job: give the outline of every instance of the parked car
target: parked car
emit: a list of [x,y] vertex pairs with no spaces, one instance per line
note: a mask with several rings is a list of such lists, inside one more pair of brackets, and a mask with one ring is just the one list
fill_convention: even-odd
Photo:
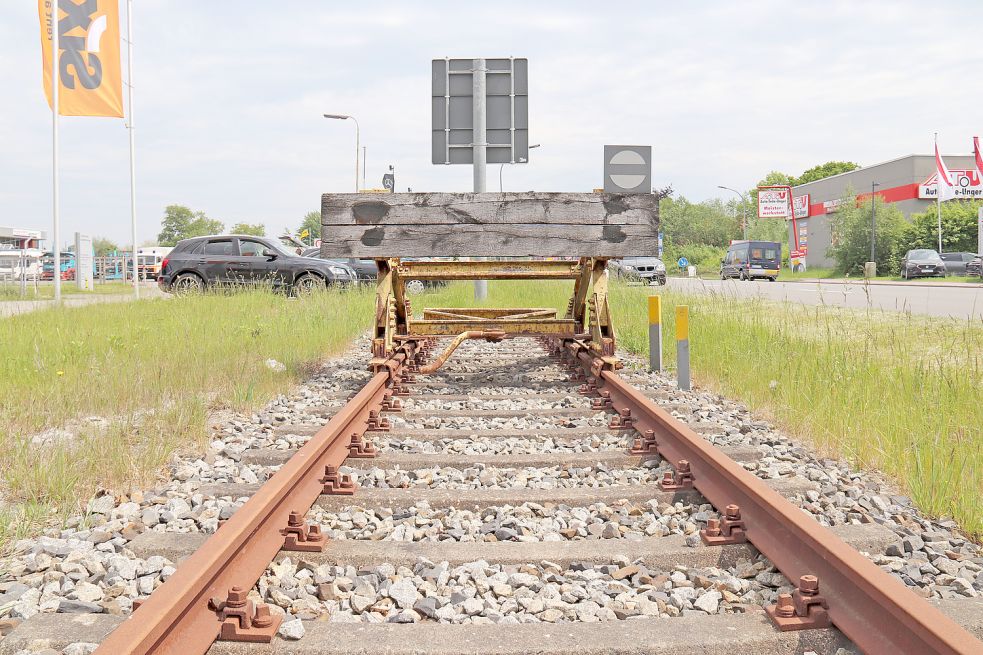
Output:
[[774,283],[780,271],[781,251],[781,246],[778,242],[755,241],[741,241],[733,241],[728,250],[725,257],[721,262],[720,279],[736,278],[743,280],[752,280],[756,278],[766,278]]
[[[346,258],[328,258],[325,260],[336,262],[351,268],[356,274],[359,283],[370,282],[375,282],[377,278],[378,267],[373,259]],[[321,258],[319,247],[310,247],[303,250],[303,255],[307,257]]]
[[158,285],[164,291],[176,293],[196,292],[212,286],[253,285],[271,284],[274,288],[283,288],[298,292],[305,292],[328,286],[353,284],[357,275],[347,266],[329,261],[298,255],[285,247],[277,240],[263,237],[232,235],[215,235],[181,240],[162,262]]
[[[348,259],[329,259],[325,261],[343,262],[354,270],[360,283],[375,283],[378,275],[378,267],[373,259],[346,258]],[[412,295],[420,294],[429,289],[445,286],[449,283],[445,280],[409,280],[404,287]],[[303,252],[313,257],[320,257],[320,248],[308,248]],[[402,261],[418,261],[425,258],[402,258]],[[439,261],[441,258],[433,258]]]
[[[62,281],[75,281],[76,261],[75,253],[69,252],[60,252],[60,258],[59,275]],[[42,256],[42,260],[41,280],[53,280],[55,267],[54,262],[54,253],[49,251]]]
[[983,278],[983,256],[977,254],[971,261],[967,263],[965,274],[968,276],[977,276]]
[[967,275],[967,265],[978,256],[974,253],[966,252],[942,252],[941,258],[945,264],[947,275],[962,276]]
[[650,284],[654,281],[660,285],[665,285],[667,281],[666,267],[658,257],[627,257],[619,260],[611,260],[611,265],[619,278],[628,281],[640,281]]
[[901,262],[900,269],[902,278],[907,280],[919,277],[946,277],[946,266],[942,259],[937,251],[928,249],[915,249],[907,251]]

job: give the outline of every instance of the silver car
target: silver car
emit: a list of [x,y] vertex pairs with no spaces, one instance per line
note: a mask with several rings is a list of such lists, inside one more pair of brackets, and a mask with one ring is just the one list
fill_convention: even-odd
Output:
[[650,284],[654,282],[664,286],[667,281],[666,267],[658,257],[628,257],[618,260],[612,260],[611,265],[619,278],[628,281],[638,281]]

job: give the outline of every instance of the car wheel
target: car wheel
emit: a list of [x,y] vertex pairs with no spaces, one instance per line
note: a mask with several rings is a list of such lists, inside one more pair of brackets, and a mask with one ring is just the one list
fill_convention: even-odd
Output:
[[406,292],[412,295],[419,295],[425,292],[426,288],[425,283],[421,280],[411,280],[405,283]]
[[738,277],[740,281],[746,281],[747,277],[743,269],[741,269],[740,268]]
[[776,281],[776,277],[770,277],[767,279],[771,282],[775,282]]
[[665,286],[667,283],[667,278],[661,278],[658,280],[658,284],[661,286]]
[[199,276],[193,273],[183,273],[176,277],[171,286],[175,295],[185,295],[201,293],[204,289],[204,282]]
[[309,295],[318,289],[324,288],[324,284],[321,279],[311,274],[303,274],[295,280],[293,287],[296,295]]

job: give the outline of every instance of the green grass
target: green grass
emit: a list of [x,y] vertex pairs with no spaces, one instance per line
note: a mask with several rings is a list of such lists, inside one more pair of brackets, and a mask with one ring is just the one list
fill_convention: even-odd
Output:
[[[301,300],[261,291],[42,310],[0,320],[0,462],[0,546],[8,539],[35,531],[42,522],[75,511],[99,488],[122,491],[130,485],[147,484],[175,452],[204,447],[209,412],[225,408],[244,411],[254,408],[308,376],[321,359],[344,350],[354,337],[369,326],[374,300],[370,290],[349,293],[327,292]],[[67,427],[75,437],[39,444],[32,438],[49,430]],[[263,363],[271,357],[287,366],[284,373],[275,373]]]
[[[328,292],[300,301],[262,291],[45,310],[0,320],[0,504],[0,544],[79,509],[99,487],[118,492],[148,483],[174,453],[204,448],[209,413],[222,408],[249,411],[307,376],[321,359],[344,350],[353,337],[370,327],[373,303],[371,289],[349,293]],[[611,302],[620,348],[647,355],[646,296],[656,292],[663,297],[667,362],[674,366],[673,319],[676,304],[690,305],[693,378],[772,417],[783,429],[814,444],[821,452],[848,458],[860,468],[877,468],[891,475],[927,514],[954,517],[972,535],[983,537],[983,326],[978,323],[710,296],[688,296],[657,288],[612,285]],[[486,306],[565,307],[572,284],[559,282],[490,282]],[[471,284],[458,283],[414,299],[414,308],[473,305]],[[71,440],[34,444],[31,437],[66,425],[75,435]],[[269,357],[286,364],[287,371],[276,374],[263,364]],[[85,419],[95,416],[106,420],[102,427]]]
[[[674,293],[663,289],[632,287],[614,284],[610,299],[619,347],[648,357],[646,296],[656,293],[663,297],[664,352],[671,368],[675,366],[674,311],[679,303],[690,306],[691,364],[695,381],[744,402],[754,410],[765,413],[790,434],[813,443],[820,453],[846,458],[861,469],[878,469],[890,475],[923,512],[933,516],[952,516],[974,537],[983,538],[983,324],[962,321],[824,307],[809,307],[749,299]],[[487,306],[565,307],[571,284],[490,282]],[[425,301],[427,306],[472,304],[470,285],[455,285]]]
[[[39,283],[36,287],[33,283],[29,283],[26,288],[26,295],[22,296],[19,283],[11,283],[5,282],[0,285],[0,301],[27,300],[38,300],[53,299],[54,293],[54,286],[51,281]],[[133,289],[132,284],[119,281],[95,282],[93,291],[87,291],[79,289],[74,281],[62,281],[61,290],[63,296],[103,295],[119,295],[132,293]]]

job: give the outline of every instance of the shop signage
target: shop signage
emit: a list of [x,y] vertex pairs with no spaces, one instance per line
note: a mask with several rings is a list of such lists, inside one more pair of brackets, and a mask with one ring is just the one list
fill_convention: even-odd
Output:
[[[983,179],[978,171],[974,169],[962,170],[950,169],[950,178],[955,188],[955,198],[960,199],[983,198]],[[933,173],[925,182],[919,185],[918,194],[919,199],[936,199],[938,192],[938,182],[937,173]]]

